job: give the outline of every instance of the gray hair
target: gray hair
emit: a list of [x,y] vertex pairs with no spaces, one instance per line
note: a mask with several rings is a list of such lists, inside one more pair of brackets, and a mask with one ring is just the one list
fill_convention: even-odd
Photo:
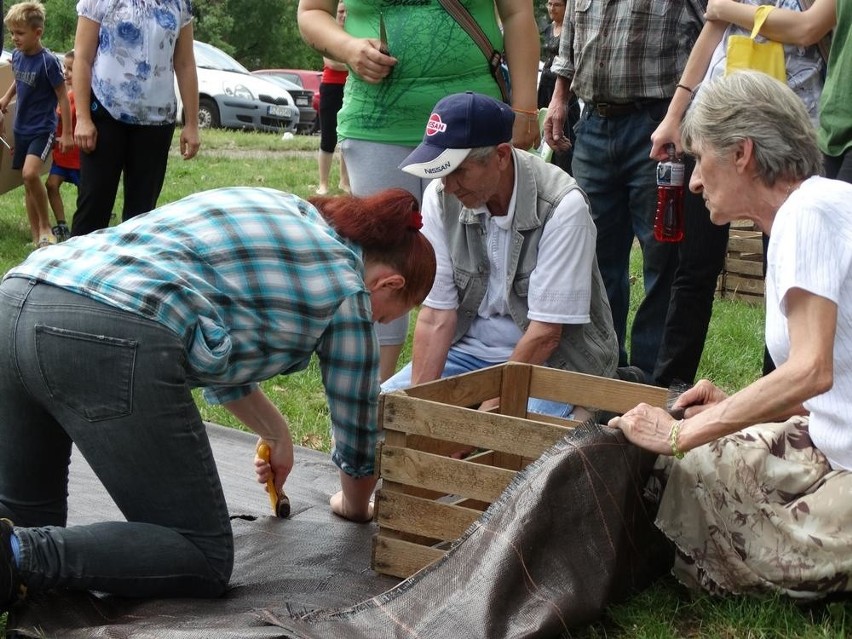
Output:
[[478,147],[472,148],[466,159],[470,159],[479,163],[484,163],[491,158],[491,157],[496,151],[497,147],[496,146]]
[[822,156],[817,146],[815,130],[802,101],[787,85],[763,73],[754,71],[741,71],[717,79],[703,86],[685,116],[681,126],[682,143],[687,152],[693,152],[697,146],[709,147],[703,150],[720,156],[748,138],[753,142],[754,154],[758,175],[766,185],[773,186],[779,179],[802,180],[822,172]]

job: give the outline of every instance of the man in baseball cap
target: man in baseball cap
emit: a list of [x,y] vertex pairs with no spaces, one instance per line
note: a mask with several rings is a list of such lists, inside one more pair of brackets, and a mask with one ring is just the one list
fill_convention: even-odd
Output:
[[467,157],[473,148],[488,147],[511,142],[515,114],[509,105],[480,94],[467,92],[447,96],[437,103],[427,122],[423,142],[399,165],[403,170],[415,176],[428,179],[441,177],[455,170]]
[[[425,190],[422,203],[423,231],[435,249],[438,266],[435,282],[418,315],[414,336],[412,362],[382,385],[388,391],[509,361],[518,361],[610,377],[615,376],[618,353],[610,310],[595,257],[596,231],[585,196],[571,176],[536,155],[511,147],[514,114],[510,106],[487,96],[469,92],[451,95],[438,102],[426,123],[423,141],[399,167],[417,177],[436,178]],[[585,419],[583,409],[543,400],[531,400],[529,411]],[[497,400],[490,400],[482,408],[491,408]]]

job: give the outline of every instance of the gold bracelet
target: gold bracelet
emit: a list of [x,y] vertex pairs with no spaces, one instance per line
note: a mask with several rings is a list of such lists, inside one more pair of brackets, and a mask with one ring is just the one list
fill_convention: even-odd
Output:
[[513,113],[525,115],[531,118],[538,118],[538,110],[529,110],[513,108]]
[[677,440],[684,420],[682,419],[673,421],[669,435],[668,440],[673,456],[677,459],[683,459],[685,453],[679,449]]

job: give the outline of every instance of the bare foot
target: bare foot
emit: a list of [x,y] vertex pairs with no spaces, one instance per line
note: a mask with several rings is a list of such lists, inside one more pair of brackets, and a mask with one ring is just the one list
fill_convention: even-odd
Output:
[[315,193],[318,195],[327,195],[328,191],[327,187],[320,186],[316,189]]
[[339,491],[330,497],[329,503],[332,511],[335,515],[357,523],[365,523],[372,520],[374,510],[372,501],[368,502],[366,506],[366,510],[353,508],[345,499],[342,491]]

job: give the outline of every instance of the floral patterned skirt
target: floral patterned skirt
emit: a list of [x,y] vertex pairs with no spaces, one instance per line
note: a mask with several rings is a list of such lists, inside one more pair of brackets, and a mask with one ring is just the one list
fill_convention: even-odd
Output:
[[680,461],[661,456],[658,467],[669,473],[655,524],[674,542],[678,550],[673,573],[685,585],[715,593],[763,593],[778,592],[801,599],[819,598],[829,593],[852,591],[852,472],[832,470],[824,455],[812,445],[807,428],[808,418],[795,417],[782,424],[759,424],[691,451]]

